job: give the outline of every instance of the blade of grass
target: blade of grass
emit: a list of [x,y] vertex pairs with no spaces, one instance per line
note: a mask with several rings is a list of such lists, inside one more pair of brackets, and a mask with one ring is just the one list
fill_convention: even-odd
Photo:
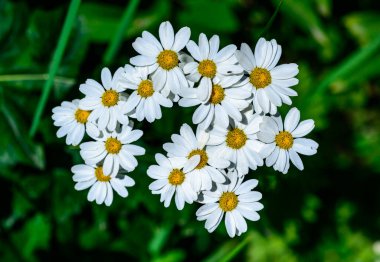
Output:
[[366,65],[366,60],[371,58],[373,56],[379,51],[380,47],[380,35],[371,42],[362,48],[356,51],[342,62],[326,76],[322,82],[314,89],[316,91],[312,94],[306,95],[301,108],[305,108],[306,106],[311,105],[310,101],[315,97],[322,95],[331,84],[335,81],[339,79],[354,73],[358,68]]
[[283,0],[280,0],[277,6],[275,11],[268,22],[265,27],[260,34],[260,38],[261,37],[268,31],[275,19],[283,3]]
[[222,259],[221,258],[220,262],[228,262],[232,260],[250,241],[251,239],[250,235],[249,235],[242,241],[230,252]]
[[73,25],[75,21],[77,12],[80,6],[81,0],[71,0],[69,7],[61,33],[49,67],[49,76],[43,87],[43,91],[36,109],[32,123],[29,134],[32,138],[35,134],[41,119],[42,114],[48,99],[52,86],[54,79],[63,56],[64,51]]
[[[31,81],[45,81],[49,78],[49,74],[17,74],[13,75],[0,75],[0,82],[12,82]],[[53,79],[55,84],[73,85],[75,81],[73,78],[69,78],[60,76],[57,76]]]
[[117,30],[104,55],[103,59],[103,63],[106,65],[110,64],[120,47],[125,32],[127,28],[130,24],[132,20],[134,14],[138,6],[139,2],[139,0],[131,0],[128,4],[125,9]]

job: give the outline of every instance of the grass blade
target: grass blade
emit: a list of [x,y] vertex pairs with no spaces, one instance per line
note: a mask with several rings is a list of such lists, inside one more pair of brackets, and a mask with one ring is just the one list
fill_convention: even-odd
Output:
[[42,94],[41,96],[35,112],[31,128],[29,134],[32,138],[35,134],[41,119],[42,114],[47,102],[58,68],[62,59],[65,48],[74,22],[76,18],[76,15],[80,5],[81,0],[71,0],[66,18],[59,38],[58,43],[53,55],[49,69],[49,73],[48,78],[44,85]]
[[275,11],[268,22],[265,27],[260,34],[260,38],[261,37],[268,31],[275,19],[282,5],[283,1],[284,0],[280,0],[277,6]]
[[341,62],[335,69],[330,71],[331,72],[324,79],[316,88],[314,93],[307,95],[306,94],[301,109],[313,104],[309,102],[312,101],[314,97],[317,97],[323,94],[330,85],[335,81],[339,79],[354,73],[359,68],[366,65],[366,61],[372,57],[372,56],[376,55],[380,48],[380,35],[371,42],[362,48],[356,51],[350,56]]
[[127,5],[122,17],[115,35],[114,36],[107,49],[103,58],[103,63],[106,65],[110,64],[110,63],[119,49],[125,32],[127,28],[130,24],[132,20],[134,14],[136,10],[139,3],[139,0],[131,0],[128,5]]

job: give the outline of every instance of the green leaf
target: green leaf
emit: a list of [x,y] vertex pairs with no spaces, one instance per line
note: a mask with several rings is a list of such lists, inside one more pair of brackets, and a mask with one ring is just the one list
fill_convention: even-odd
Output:
[[343,20],[344,24],[347,29],[355,38],[361,45],[365,45],[371,41],[379,35],[380,21],[380,13],[372,11],[367,11],[365,12],[360,12],[352,13],[344,17]]
[[18,231],[11,236],[13,241],[19,249],[23,257],[28,260],[37,261],[35,257],[35,252],[40,249],[46,249],[49,247],[49,243],[51,235],[51,228],[50,224],[48,220],[44,215],[40,214],[36,214],[34,217],[30,218],[24,226]]

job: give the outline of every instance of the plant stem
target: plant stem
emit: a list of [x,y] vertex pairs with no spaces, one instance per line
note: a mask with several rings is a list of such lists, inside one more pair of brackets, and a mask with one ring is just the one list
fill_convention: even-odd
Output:
[[57,46],[54,52],[53,57],[51,61],[49,69],[48,78],[44,85],[42,94],[41,96],[35,112],[31,128],[29,134],[32,138],[35,134],[41,119],[42,114],[47,102],[52,86],[54,79],[63,56],[64,51],[68,41],[69,36],[76,18],[76,15],[80,5],[81,0],[71,0],[68,11],[58,42]]
[[275,11],[268,22],[265,27],[260,34],[260,38],[261,37],[268,31],[275,19],[283,3],[283,0],[280,0],[277,6]]
[[124,33],[127,28],[130,24],[132,20],[134,14],[136,10],[139,3],[139,0],[130,0],[124,11],[122,18],[120,22],[117,30],[104,55],[103,60],[104,65],[109,65],[118,51],[123,40]]

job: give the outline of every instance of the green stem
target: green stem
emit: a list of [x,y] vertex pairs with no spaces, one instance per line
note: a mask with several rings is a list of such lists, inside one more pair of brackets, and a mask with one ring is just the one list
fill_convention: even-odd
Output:
[[32,138],[35,134],[37,129],[40,122],[43,111],[45,107],[52,87],[53,81],[57,72],[65,50],[72,27],[75,21],[77,12],[79,8],[81,1],[79,0],[71,0],[67,15],[59,38],[57,46],[54,52],[53,57],[49,69],[49,75],[47,80],[44,85],[42,94],[41,96],[35,112],[31,128],[29,134]]
[[120,47],[121,43],[122,43],[124,34],[127,28],[130,24],[132,20],[134,14],[136,10],[139,3],[139,0],[130,0],[124,11],[122,18],[120,22],[117,30],[104,55],[103,59],[103,63],[106,65],[110,64]]
[[251,236],[249,235],[242,241],[230,252],[222,259],[221,258],[220,262],[226,262],[230,261],[246,246],[251,240]]
[[[49,74],[17,74],[13,75],[0,75],[0,82],[9,82],[28,81],[45,81],[49,78]],[[57,76],[53,79],[55,83],[60,83],[68,85],[70,85],[74,84],[74,79],[65,77]]]
[[338,65],[335,70],[331,70],[331,72],[324,79],[314,90],[313,94],[306,95],[302,105],[302,107],[305,107],[312,104],[309,102],[312,101],[314,97],[320,95],[325,92],[328,87],[335,81],[348,75],[354,72],[358,67],[366,65],[366,61],[378,52],[380,48],[380,35],[371,42],[364,47],[358,50],[351,55]]
[[275,19],[283,3],[283,0],[280,0],[277,6],[275,11],[268,22],[265,27],[260,34],[260,38],[261,37],[268,31]]

